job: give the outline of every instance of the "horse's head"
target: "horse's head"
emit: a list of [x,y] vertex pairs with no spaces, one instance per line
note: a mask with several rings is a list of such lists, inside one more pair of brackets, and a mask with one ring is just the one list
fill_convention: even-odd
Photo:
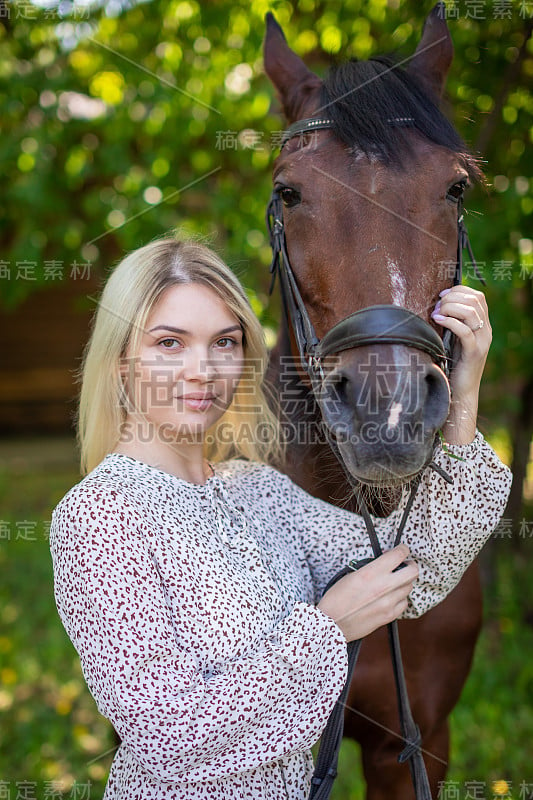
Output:
[[[282,31],[272,15],[268,15],[265,45],[265,70],[278,91],[288,122],[311,118],[327,119],[332,125],[288,139],[274,167],[274,184],[283,203],[283,216],[289,260],[311,321],[320,340],[337,322],[358,310],[379,304],[394,305],[410,310],[432,325],[430,315],[443,289],[451,285],[456,265],[458,203],[470,178],[476,177],[477,169],[456,132],[437,107],[454,51],[440,5],[427,18],[420,44],[405,69],[384,59],[348,63],[333,69],[325,82],[318,78],[288,46]],[[345,465],[356,478],[368,483],[395,483],[416,474],[430,458],[437,431],[446,419],[450,399],[448,379],[429,354],[402,344],[375,343],[339,351],[324,364],[325,379],[319,400],[326,425],[337,438]]]

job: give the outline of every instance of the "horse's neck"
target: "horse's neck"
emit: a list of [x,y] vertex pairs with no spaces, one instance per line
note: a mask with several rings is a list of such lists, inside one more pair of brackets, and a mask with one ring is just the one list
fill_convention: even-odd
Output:
[[[310,386],[303,376],[298,364],[298,357],[292,353],[291,342],[286,322],[283,320],[276,345],[271,354],[267,372],[267,380],[275,390],[274,395],[278,400],[281,417],[289,432],[286,463],[283,468],[293,481],[314,496],[354,512],[358,512],[358,506],[341,465],[324,437],[322,417]],[[385,516],[395,508],[400,498],[401,490],[386,489],[375,492],[369,490],[364,492],[370,511],[379,516]]]

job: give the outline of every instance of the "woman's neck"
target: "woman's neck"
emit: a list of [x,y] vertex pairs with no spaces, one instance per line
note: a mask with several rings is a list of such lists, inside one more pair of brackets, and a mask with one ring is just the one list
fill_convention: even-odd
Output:
[[182,443],[158,442],[144,442],[135,439],[126,441],[119,440],[113,452],[129,456],[162,470],[189,482],[202,485],[213,473],[212,469],[206,460],[203,453],[203,443],[199,441]]

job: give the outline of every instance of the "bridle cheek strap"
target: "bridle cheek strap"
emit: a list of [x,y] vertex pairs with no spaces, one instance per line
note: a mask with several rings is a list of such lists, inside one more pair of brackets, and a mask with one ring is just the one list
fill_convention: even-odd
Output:
[[277,275],[279,274],[282,298],[286,315],[292,324],[299,353],[308,371],[308,364],[307,360],[317,346],[319,341],[300,293],[289,259],[286,247],[286,239],[283,220],[282,201],[278,192],[274,190],[267,208],[266,220],[273,257],[270,267],[271,276],[270,294],[272,293]]
[[[482,285],[486,287],[486,283],[478,268],[471,245],[464,220],[464,207],[463,198],[458,198],[457,227],[458,236],[457,245],[456,265],[452,285],[459,285],[462,283],[463,271],[463,250],[467,250],[470,258],[470,262],[473,267],[475,275]],[[456,337],[449,329],[445,329],[442,339],[449,361],[449,372],[453,365],[453,354]]]

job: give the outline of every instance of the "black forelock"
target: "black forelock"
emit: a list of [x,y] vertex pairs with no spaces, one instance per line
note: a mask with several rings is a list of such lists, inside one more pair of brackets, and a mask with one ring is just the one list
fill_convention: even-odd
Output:
[[418,132],[436,144],[446,147],[462,155],[468,172],[473,180],[479,179],[481,174],[475,158],[468,150],[462,139],[438,107],[436,99],[429,94],[414,77],[388,57],[378,57],[365,61],[350,61],[332,68],[323,83],[320,113],[333,121],[335,133],[345,144],[368,155],[373,155],[394,166],[401,166],[410,149],[408,131],[414,127]]

